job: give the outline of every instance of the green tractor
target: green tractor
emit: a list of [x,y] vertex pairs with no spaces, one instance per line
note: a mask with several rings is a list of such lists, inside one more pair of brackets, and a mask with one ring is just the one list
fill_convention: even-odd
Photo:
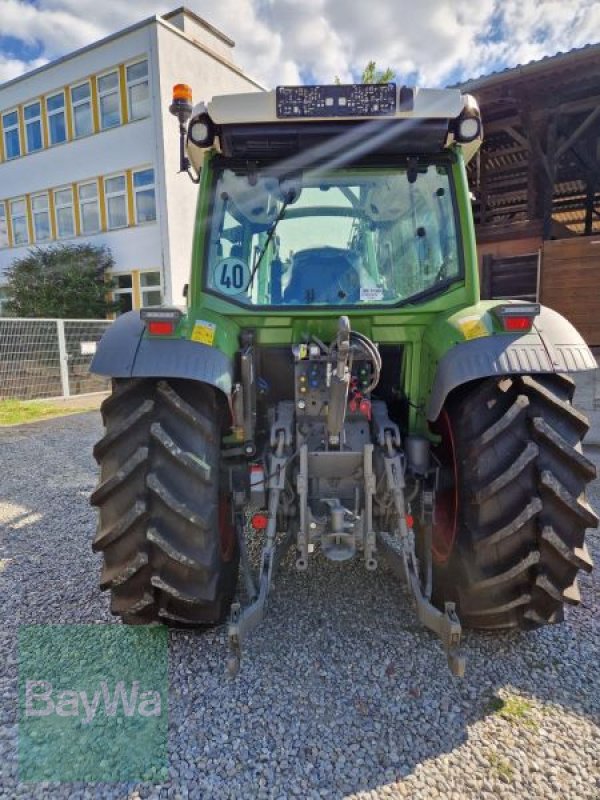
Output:
[[[307,570],[314,551],[335,562],[357,558],[372,572],[384,561],[407,582],[420,621],[442,639],[453,674],[464,674],[460,623],[476,629],[531,629],[563,620],[563,604],[579,602],[577,572],[592,568],[583,533],[598,522],[584,495],[596,471],[581,449],[588,422],[572,405],[574,382],[567,373],[597,368],[594,358],[576,330],[557,313],[536,303],[480,300],[477,257],[466,165],[481,145],[482,125],[476,101],[457,90],[428,90],[387,84],[284,87],[269,92],[217,97],[193,108],[188,87],[178,85],[171,110],[179,119],[182,169],[200,184],[187,308],[150,308],[121,315],[102,339],[92,369],[113,379],[113,393],[101,406],[106,433],[93,450],[102,474],[91,501],[99,508],[99,529],[92,547],[104,555],[101,588],[111,591],[111,610],[126,623],[205,627],[229,620],[230,670],[237,671],[244,637],[263,619],[275,570],[290,546],[296,550],[295,569]],[[253,570],[246,546],[251,539],[262,545],[258,570]]]

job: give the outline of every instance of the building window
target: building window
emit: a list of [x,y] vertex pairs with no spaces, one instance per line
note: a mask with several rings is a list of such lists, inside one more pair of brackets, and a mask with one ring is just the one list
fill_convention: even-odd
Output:
[[154,185],[154,169],[147,169],[138,171],[133,173],[133,179],[135,198],[135,205],[136,223],[139,224],[156,220],[155,186]]
[[100,226],[98,196],[98,189],[96,181],[84,184],[78,186],[81,227],[82,233],[87,234],[95,233],[100,230]]
[[48,119],[50,146],[62,143],[66,141],[65,104],[64,91],[47,98],[46,103]]
[[161,275],[159,271],[153,272],[140,272],[141,300],[142,307],[160,306],[163,302],[161,281]]
[[148,116],[150,112],[150,101],[148,77],[148,63],[146,59],[135,64],[128,66],[126,70],[127,80],[127,91],[129,114],[131,120],[139,119]]
[[24,198],[10,201],[10,211],[13,242],[15,246],[29,243],[27,220],[27,213],[26,200]]
[[105,191],[108,228],[111,229],[126,227],[128,223],[127,214],[126,179],[124,175],[117,176],[105,179]]
[[74,135],[76,138],[88,135],[93,132],[93,128],[91,104],[91,94],[89,81],[85,83],[71,88],[71,100],[73,112],[73,125]]
[[4,114],[2,118],[4,134],[5,154],[7,160],[21,156],[18,113],[16,110],[11,112]]
[[59,189],[54,192],[57,237],[60,239],[73,237],[75,233],[73,211],[73,193],[71,188]]
[[34,236],[36,242],[42,242],[50,240],[51,236],[49,209],[49,202],[47,192],[42,194],[33,196],[31,200],[32,204],[32,209]]
[[8,229],[6,215],[6,209],[4,201],[0,201],[0,248],[5,248],[9,246]]
[[102,129],[110,128],[121,124],[120,109],[119,80],[118,71],[115,71],[98,78],[98,91],[100,118],[100,124]]
[[118,302],[120,307],[118,313],[125,313],[132,310],[133,306],[133,289],[132,274],[123,274],[121,275],[112,276],[116,284],[113,290],[113,295],[116,302]]
[[26,133],[26,142],[27,152],[31,153],[41,149],[43,145],[42,139],[41,118],[41,105],[39,101],[24,107],[24,114]]

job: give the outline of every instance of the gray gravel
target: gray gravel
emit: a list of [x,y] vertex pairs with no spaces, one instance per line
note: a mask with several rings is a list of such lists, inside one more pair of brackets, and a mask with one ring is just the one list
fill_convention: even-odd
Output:
[[[460,682],[449,675],[439,643],[417,625],[403,589],[387,571],[368,575],[359,564],[338,566],[316,559],[306,575],[285,567],[278,580],[267,620],[248,644],[240,676],[233,682],[223,674],[227,652],[223,628],[201,637],[184,631],[170,633],[169,781],[161,786],[122,784],[18,784],[16,766],[16,632],[19,623],[115,622],[108,612],[108,598],[95,588],[101,560],[90,552],[96,517],[87,503],[96,478],[90,449],[100,434],[99,415],[93,413],[0,431],[0,522],[4,527],[0,567],[3,663],[0,668],[0,797],[213,798],[436,798],[600,798],[600,572],[580,578],[583,603],[577,610],[567,609],[566,623],[526,635],[507,633],[496,636],[466,633],[467,678]],[[588,539],[593,558],[600,565],[600,537],[594,532]],[[593,484],[590,495],[596,510],[600,509],[600,483]],[[600,467],[600,448],[587,451]]]

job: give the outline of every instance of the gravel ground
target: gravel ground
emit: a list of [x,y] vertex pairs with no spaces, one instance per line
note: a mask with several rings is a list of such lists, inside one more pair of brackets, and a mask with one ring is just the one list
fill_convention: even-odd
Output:
[[[316,559],[306,575],[284,567],[278,579],[267,620],[248,643],[240,675],[234,682],[223,674],[227,652],[223,628],[200,637],[187,632],[170,632],[169,779],[166,784],[19,784],[17,778],[16,680],[17,674],[16,635],[19,623],[115,623],[108,611],[108,598],[96,588],[101,559],[90,552],[96,517],[87,500],[96,480],[91,448],[100,433],[99,415],[93,413],[0,431],[0,523],[4,528],[0,566],[3,662],[0,668],[0,797],[201,798],[424,798],[600,798],[600,573],[581,577],[582,606],[567,610],[566,623],[529,634],[465,635],[468,677],[462,681],[450,677],[439,642],[416,624],[405,593],[388,571],[368,575],[359,564],[338,566]],[[600,565],[600,539],[596,532],[587,535],[593,558]],[[596,481],[590,491],[591,502],[600,511],[600,484]],[[600,449],[590,448],[587,453],[600,466]]]

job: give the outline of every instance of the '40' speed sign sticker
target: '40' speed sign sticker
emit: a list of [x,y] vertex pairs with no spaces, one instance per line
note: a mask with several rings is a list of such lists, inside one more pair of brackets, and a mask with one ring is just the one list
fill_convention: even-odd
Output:
[[250,278],[250,270],[248,264],[239,258],[233,257],[222,258],[215,266],[213,274],[213,286],[220,292],[225,295],[236,295],[247,289]]

